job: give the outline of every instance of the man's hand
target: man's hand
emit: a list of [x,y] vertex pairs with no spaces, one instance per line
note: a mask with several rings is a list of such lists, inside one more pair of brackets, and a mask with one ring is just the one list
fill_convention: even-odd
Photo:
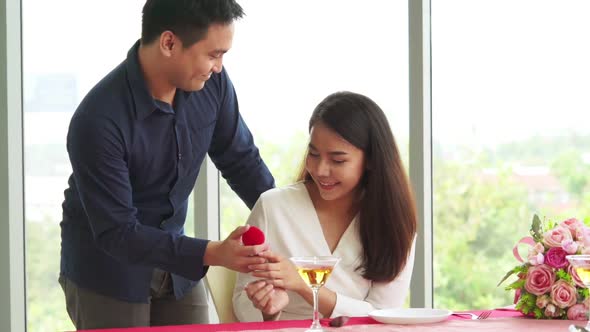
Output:
[[248,297],[252,302],[254,306],[261,311],[265,320],[273,320],[281,311],[284,308],[289,304],[289,297],[286,291],[280,288],[275,288],[270,284],[263,280],[257,280],[246,285],[245,290]]
[[289,260],[278,254],[273,253],[269,250],[259,254],[260,257],[264,258],[268,261],[266,262],[249,266],[252,271],[252,276],[267,279],[266,282],[271,284],[276,288],[281,288],[299,293],[310,290],[298,273],[293,263]]
[[204,264],[208,266],[223,266],[232,270],[245,273],[250,272],[249,266],[263,263],[267,260],[258,256],[258,254],[268,249],[268,244],[252,246],[244,246],[241,242],[241,236],[248,230],[249,225],[237,227],[224,241],[210,241],[207,246],[204,257]]

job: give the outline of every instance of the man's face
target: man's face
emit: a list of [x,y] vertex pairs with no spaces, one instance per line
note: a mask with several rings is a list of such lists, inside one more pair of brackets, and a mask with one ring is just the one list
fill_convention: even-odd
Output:
[[234,24],[212,24],[209,28],[205,37],[188,48],[184,48],[181,44],[172,55],[172,71],[170,77],[170,84],[185,91],[194,91],[201,90],[204,86],[205,82],[209,79],[212,73],[221,73],[223,56],[231,47],[234,33]]

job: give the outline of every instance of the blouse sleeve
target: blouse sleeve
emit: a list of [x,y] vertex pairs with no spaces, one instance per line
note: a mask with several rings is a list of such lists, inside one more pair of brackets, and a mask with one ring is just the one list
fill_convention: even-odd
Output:
[[[258,279],[247,273],[238,273],[236,282],[233,293],[233,307],[235,316],[240,322],[259,321],[263,321],[263,319],[261,311],[254,307],[251,301],[248,297],[244,289],[247,284]],[[258,227],[266,234],[268,234],[267,229],[267,221],[264,209],[263,202],[264,193],[254,206],[248,219],[247,224]]]
[[337,293],[336,305],[333,310],[331,317],[346,316],[367,316],[369,312],[377,309],[392,308],[401,308],[408,294],[414,262],[415,248],[415,238],[405,266],[399,275],[392,282],[376,282],[372,283],[367,296],[364,300],[359,300]]

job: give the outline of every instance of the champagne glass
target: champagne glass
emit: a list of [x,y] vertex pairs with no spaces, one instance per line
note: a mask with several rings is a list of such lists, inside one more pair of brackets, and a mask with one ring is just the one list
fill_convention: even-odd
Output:
[[[566,258],[573,267],[580,279],[584,284],[586,288],[590,288],[590,255],[567,255]],[[590,320],[586,325],[586,329],[590,329]]]
[[334,268],[340,260],[340,258],[331,256],[303,256],[299,257],[291,257],[290,259],[296,267],[299,274],[308,286],[312,289],[313,295],[313,322],[307,332],[312,331],[314,332],[323,331],[319,321],[318,298],[319,289],[324,285],[331,274]]

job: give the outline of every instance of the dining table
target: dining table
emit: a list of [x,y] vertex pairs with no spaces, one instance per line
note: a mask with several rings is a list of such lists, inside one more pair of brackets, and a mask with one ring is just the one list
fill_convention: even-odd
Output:
[[[566,332],[570,324],[585,325],[586,321],[556,320],[541,320],[528,317],[513,309],[500,308],[490,311],[485,319],[476,319],[469,315],[458,315],[464,313],[472,313],[477,316],[481,314],[483,310],[463,311],[456,311],[445,319],[439,322],[424,324],[383,324],[369,317],[350,317],[342,327],[329,327],[330,319],[322,319],[321,323],[325,331],[338,332],[352,331],[373,332],[394,332],[421,331],[454,332],[481,331],[485,332],[500,331],[536,332],[561,331]],[[148,327],[118,328],[84,330],[95,332],[223,332],[236,331],[261,332],[266,331],[305,332],[311,323],[311,319],[306,320],[292,320],[257,322],[246,322],[215,324],[204,324]]]

